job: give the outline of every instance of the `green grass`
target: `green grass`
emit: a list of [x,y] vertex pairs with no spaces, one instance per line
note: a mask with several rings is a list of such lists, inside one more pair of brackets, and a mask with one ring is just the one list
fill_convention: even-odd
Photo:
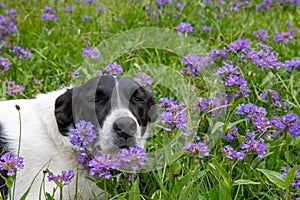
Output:
[[[164,5],[162,10],[151,1],[132,2],[125,0],[100,1],[95,4],[76,3],[70,0],[53,1],[49,0],[39,1],[35,0],[19,1],[4,0],[5,8],[0,8],[0,12],[4,17],[6,9],[14,8],[18,11],[15,23],[19,32],[4,39],[12,45],[30,49],[33,54],[33,59],[20,59],[12,54],[12,48],[2,48],[0,55],[10,60],[11,64],[8,71],[0,75],[2,81],[8,78],[25,87],[24,92],[7,96],[4,82],[0,89],[1,99],[33,98],[36,94],[52,91],[63,86],[69,86],[72,81],[71,72],[86,67],[84,58],[81,54],[85,46],[97,47],[101,42],[106,41],[127,31],[139,28],[152,27],[166,28],[182,39],[194,38],[200,45],[196,50],[203,53],[215,49],[222,49],[232,42],[241,38],[250,40],[252,48],[257,49],[258,40],[251,33],[258,29],[268,30],[268,37],[264,44],[272,46],[280,62],[300,56],[299,33],[293,35],[293,39],[286,43],[274,42],[273,37],[277,32],[287,31],[286,22],[290,22],[294,28],[300,29],[299,14],[299,6],[281,5],[273,3],[269,9],[263,12],[256,12],[255,7],[261,1],[253,1],[249,4],[241,6],[237,12],[230,12],[228,3],[223,7],[203,4],[196,0],[182,1],[185,10],[180,11],[172,4]],[[285,179],[281,174],[281,169],[284,165],[295,169],[300,167],[300,137],[291,138],[286,131],[276,137],[265,141],[267,152],[263,158],[258,158],[256,153],[248,153],[243,161],[231,160],[222,155],[221,148],[229,144],[219,136],[210,148],[210,156],[204,158],[200,161],[184,153],[172,154],[170,149],[163,153],[167,163],[150,172],[138,174],[132,182],[127,182],[126,178],[107,180],[99,179],[98,187],[107,189],[113,199],[260,199],[283,199],[300,198],[300,190],[291,187],[295,174],[291,172]],[[231,144],[235,149],[239,149],[239,144],[244,141],[248,130],[252,131],[252,121],[243,120],[244,116],[233,114],[241,103],[251,103],[266,108],[268,113],[265,117],[281,116],[291,113],[300,115],[300,69],[295,68],[290,72],[282,68],[260,68],[250,62],[241,62],[239,53],[230,53],[225,60],[239,66],[239,70],[251,91],[249,97],[234,98],[226,108],[222,121],[206,112],[196,113],[190,109],[194,99],[186,97],[176,99],[184,102],[188,106],[185,110],[192,122],[193,130],[199,135],[202,142],[207,144],[216,135],[222,122],[225,127],[234,122],[238,129],[238,136]],[[215,75],[200,75],[194,78],[180,75],[179,70],[186,67],[180,63],[183,55],[165,49],[145,48],[131,50],[112,59],[120,64],[124,70],[123,75],[133,74],[129,71],[145,65],[164,65],[173,70],[190,85],[194,86],[199,90],[197,95],[206,98],[214,94],[214,87],[219,87],[213,83]],[[171,87],[166,87],[163,82],[152,85],[153,94],[158,102],[161,97],[174,97],[187,91],[176,90],[181,81],[165,76]],[[180,130],[169,132],[162,130],[150,139],[146,146],[147,152],[155,152],[169,144],[170,140],[178,137]],[[273,89],[278,92],[281,100],[290,103],[286,109],[276,108],[269,102],[265,103],[259,95],[266,89]],[[39,20],[46,5],[56,9],[57,22]],[[180,34],[175,31],[177,25],[182,21],[190,23],[195,30],[191,33]],[[148,16],[145,7],[150,5],[151,11],[158,7],[157,16]],[[205,25],[214,27],[212,32],[202,32],[201,27]],[[73,5],[73,13],[64,13],[65,5]],[[98,15],[95,6],[105,6],[105,11]],[[81,22],[83,14],[91,17],[91,21]],[[216,69],[223,66],[222,59],[215,61]],[[227,87],[222,87],[230,94],[234,94],[234,89]],[[228,11],[228,15],[218,16],[224,10]],[[272,125],[269,130],[272,135],[276,130]],[[96,69],[104,69],[105,65],[97,65]],[[153,41],[160,41],[159,36],[154,36]],[[33,84],[34,79],[41,80],[38,84]],[[263,133],[259,133],[256,138],[263,138]],[[124,22],[115,21],[115,17],[124,20]],[[219,123],[208,124],[212,120],[219,121]],[[172,17],[175,13],[179,14],[178,18]],[[160,68],[153,74],[160,74]],[[114,51],[115,45],[109,50]],[[215,73],[214,68],[208,69]],[[215,130],[215,134],[208,131]]]

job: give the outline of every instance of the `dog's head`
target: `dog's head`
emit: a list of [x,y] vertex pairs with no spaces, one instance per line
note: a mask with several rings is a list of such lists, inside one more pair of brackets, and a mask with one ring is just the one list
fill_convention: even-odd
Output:
[[70,130],[79,120],[83,120],[91,122],[95,125],[96,130],[98,134],[94,147],[102,151],[114,151],[120,148],[126,148],[130,146],[136,146],[143,147],[148,136],[148,129],[149,123],[154,122],[157,117],[157,111],[154,100],[150,93],[133,80],[127,77],[102,76],[93,78],[81,86],[70,89],[56,99],[55,106],[55,116],[60,133],[67,136]]

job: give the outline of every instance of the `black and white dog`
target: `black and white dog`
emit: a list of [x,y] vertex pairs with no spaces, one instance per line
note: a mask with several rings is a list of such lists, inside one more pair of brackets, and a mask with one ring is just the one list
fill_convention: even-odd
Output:
[[[94,148],[102,152],[116,151],[119,148],[125,148],[131,146],[138,146],[143,147],[148,136],[148,127],[150,123],[156,120],[157,116],[155,101],[148,91],[143,88],[130,78],[126,77],[103,76],[93,78],[81,86],[68,89],[64,89],[45,94],[39,94],[35,99],[25,100],[12,100],[0,102],[0,147],[16,154],[18,150],[19,132],[20,127],[18,111],[17,112],[16,105],[20,106],[21,120],[21,137],[20,156],[24,158],[24,168],[18,172],[16,184],[15,199],[19,199],[29,187],[36,174],[37,176],[31,188],[28,199],[38,199],[43,179],[43,175],[42,170],[47,168],[55,174],[59,174],[63,171],[71,169],[75,171],[78,165],[75,158],[76,154],[74,147],[70,143],[68,136],[70,129],[80,120],[92,122],[95,126],[98,135],[95,143]],[[92,198],[92,193],[97,194],[102,193],[93,183],[86,178],[88,172],[84,171],[79,171],[79,177],[77,189],[78,198],[86,200]],[[75,181],[72,181],[72,183],[63,189],[64,199],[73,199],[76,192]],[[47,192],[51,193],[55,183],[45,180],[43,186]]]

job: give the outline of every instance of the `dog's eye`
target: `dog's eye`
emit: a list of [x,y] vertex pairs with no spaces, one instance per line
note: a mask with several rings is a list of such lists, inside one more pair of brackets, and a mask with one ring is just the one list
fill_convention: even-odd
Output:
[[104,103],[108,100],[107,99],[106,97],[100,97],[102,98],[95,97],[93,100],[94,102],[99,103]]
[[140,97],[136,97],[135,96],[134,101],[140,102],[144,101],[144,99]]

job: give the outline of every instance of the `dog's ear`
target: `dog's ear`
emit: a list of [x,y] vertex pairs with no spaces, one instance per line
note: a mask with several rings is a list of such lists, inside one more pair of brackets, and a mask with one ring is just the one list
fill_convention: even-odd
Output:
[[73,89],[68,89],[68,90],[57,98],[55,102],[55,116],[58,127],[59,130],[62,135],[67,136],[70,130],[70,127],[74,125],[74,123],[72,111],[72,97]]
[[156,103],[154,98],[150,95],[149,106],[148,117],[149,115],[149,122],[151,123],[155,122],[158,116],[158,111]]

